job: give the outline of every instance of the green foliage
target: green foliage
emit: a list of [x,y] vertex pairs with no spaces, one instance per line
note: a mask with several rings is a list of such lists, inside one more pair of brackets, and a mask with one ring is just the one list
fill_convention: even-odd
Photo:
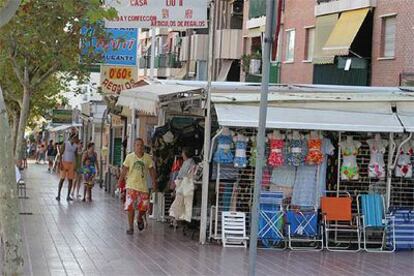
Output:
[[95,58],[91,55],[84,59],[82,64],[78,63],[81,50],[78,43],[82,40],[81,31],[82,26],[92,26],[97,34],[103,34],[103,25],[97,23],[105,18],[112,18],[117,15],[115,10],[103,8],[100,0],[23,0],[16,14],[8,24],[1,28],[0,35],[0,84],[5,89],[8,96],[6,100],[9,103],[18,103],[22,101],[23,89],[30,92],[31,111],[28,124],[34,123],[29,120],[41,114],[56,103],[57,96],[63,89],[66,83],[74,79],[81,83],[87,80],[89,76],[88,68]]

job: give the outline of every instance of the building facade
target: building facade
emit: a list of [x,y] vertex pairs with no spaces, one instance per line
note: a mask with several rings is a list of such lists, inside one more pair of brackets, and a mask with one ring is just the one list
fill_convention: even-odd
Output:
[[280,82],[284,83],[325,84],[375,86],[388,86],[413,85],[414,73],[414,14],[414,1],[406,0],[315,0],[283,0],[283,8],[282,29]]

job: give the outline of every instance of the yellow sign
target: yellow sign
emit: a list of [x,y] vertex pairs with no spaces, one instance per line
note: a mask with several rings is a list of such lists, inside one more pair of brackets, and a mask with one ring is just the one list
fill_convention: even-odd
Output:
[[116,66],[102,65],[101,68],[101,85],[103,93],[109,93],[111,94],[116,93],[120,93],[121,91],[133,88],[137,86],[136,84],[138,79],[138,72],[137,67]]

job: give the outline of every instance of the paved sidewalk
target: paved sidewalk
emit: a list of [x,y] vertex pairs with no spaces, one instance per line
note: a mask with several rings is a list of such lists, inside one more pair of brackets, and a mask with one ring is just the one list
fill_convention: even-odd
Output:
[[[180,231],[175,232],[164,224],[151,222],[149,229],[142,233],[135,232],[134,236],[126,236],[126,215],[122,210],[119,201],[111,197],[98,187],[94,187],[94,203],[84,203],[79,200],[69,203],[63,200],[59,203],[55,199],[58,180],[55,176],[48,174],[46,166],[30,164],[26,176],[29,199],[21,201],[21,212],[32,212],[33,215],[21,215],[25,247],[25,275],[167,275],[246,275],[248,267],[248,251],[241,249],[224,249],[216,245],[202,246],[182,235]],[[344,253],[272,251],[260,250],[258,258],[257,271],[259,275],[414,275],[414,254],[410,252],[391,254]],[[66,195],[66,183],[61,195]]]

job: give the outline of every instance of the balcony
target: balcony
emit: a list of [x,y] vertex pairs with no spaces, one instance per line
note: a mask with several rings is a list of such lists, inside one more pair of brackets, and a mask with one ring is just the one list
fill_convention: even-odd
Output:
[[376,0],[316,0],[315,12],[315,16],[320,16],[328,14],[337,13],[339,13],[345,11],[358,9],[365,8],[376,7]]
[[170,53],[166,54],[162,54],[158,55],[155,59],[155,68],[180,68],[180,63],[178,60],[178,54],[176,53]]

